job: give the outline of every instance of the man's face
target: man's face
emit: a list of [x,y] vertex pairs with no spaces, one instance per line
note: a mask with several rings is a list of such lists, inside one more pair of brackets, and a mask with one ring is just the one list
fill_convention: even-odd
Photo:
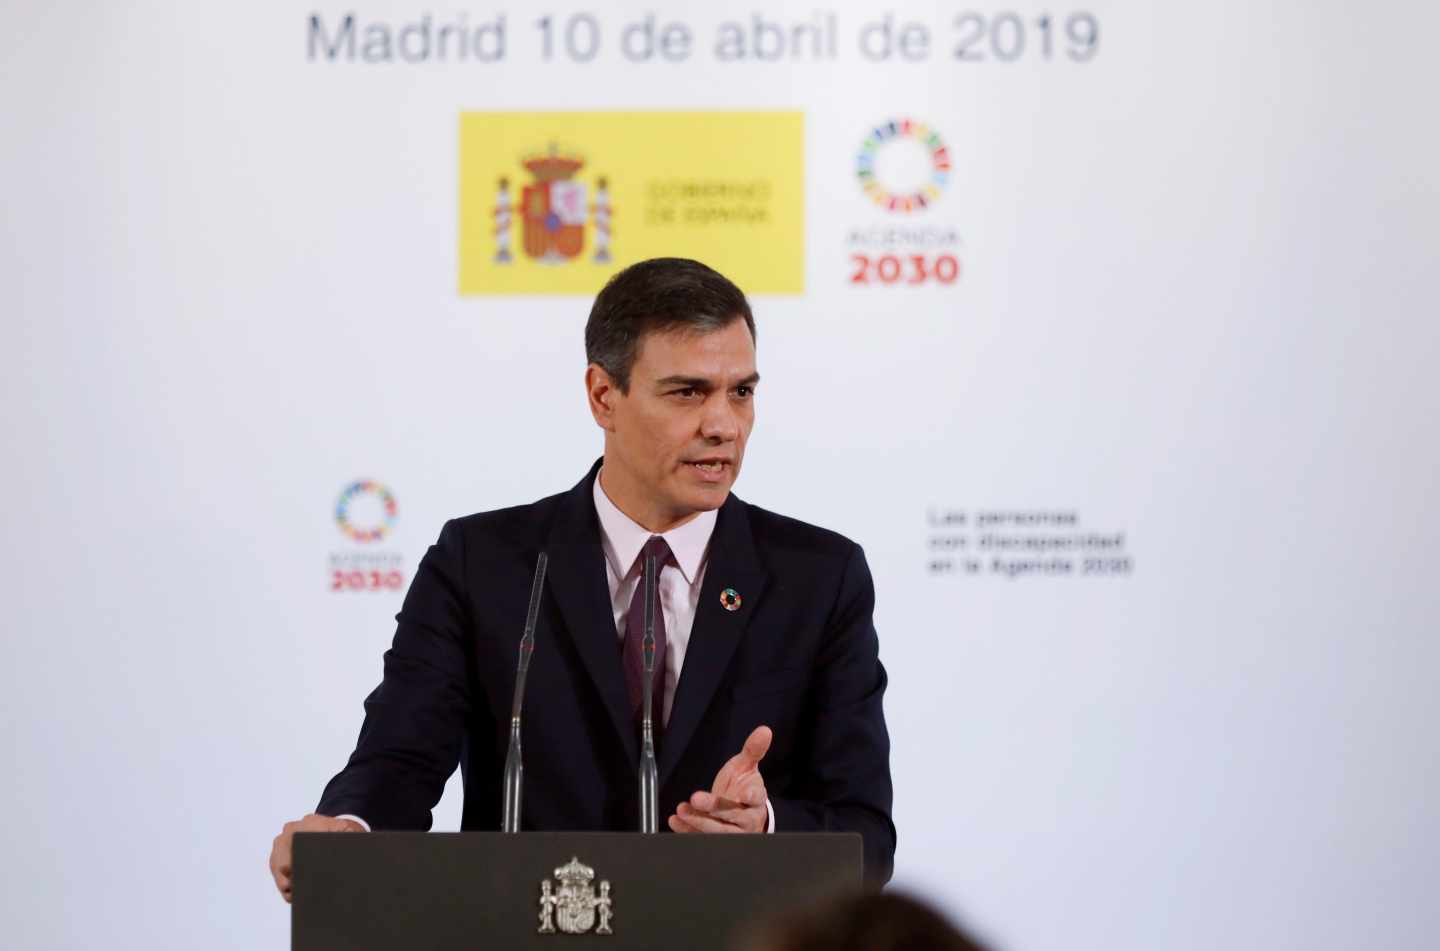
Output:
[[[589,377],[593,412],[607,432],[605,488],[617,504],[652,530],[661,531],[722,505],[739,473],[746,444],[754,421],[754,390],[758,380],[754,342],[744,321],[738,318],[723,329],[701,334],[683,330],[647,334],[643,339],[632,370],[628,394],[603,385],[608,376],[592,366]],[[597,394],[595,379],[605,391]]]

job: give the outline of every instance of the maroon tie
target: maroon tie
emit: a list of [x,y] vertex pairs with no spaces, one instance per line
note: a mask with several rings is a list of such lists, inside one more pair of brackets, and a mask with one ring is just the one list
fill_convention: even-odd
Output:
[[656,564],[657,602],[654,608],[655,655],[652,706],[653,725],[657,739],[662,731],[664,702],[665,660],[667,645],[664,616],[659,601],[659,575],[671,557],[671,551],[666,541],[660,536],[652,536],[644,546],[638,560],[641,569],[628,611],[622,655],[629,699],[637,725],[641,720],[642,688],[644,677],[643,642],[644,634],[644,606],[645,588],[643,576],[644,558],[653,556]]

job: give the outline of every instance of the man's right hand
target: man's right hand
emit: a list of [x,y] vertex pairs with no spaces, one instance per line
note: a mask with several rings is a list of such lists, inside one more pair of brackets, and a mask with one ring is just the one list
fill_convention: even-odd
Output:
[[286,902],[292,901],[292,855],[293,835],[298,832],[365,832],[364,826],[352,820],[312,814],[300,820],[286,823],[281,832],[274,840],[269,865],[276,884]]

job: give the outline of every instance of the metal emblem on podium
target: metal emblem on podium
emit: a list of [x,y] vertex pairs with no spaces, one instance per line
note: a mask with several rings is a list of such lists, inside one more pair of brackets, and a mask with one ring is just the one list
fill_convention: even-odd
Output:
[[613,909],[609,881],[600,880],[598,896],[594,884],[595,873],[593,869],[581,863],[576,856],[570,862],[554,870],[554,879],[544,879],[540,884],[538,933],[545,934],[561,933],[570,934],[613,934],[611,924]]

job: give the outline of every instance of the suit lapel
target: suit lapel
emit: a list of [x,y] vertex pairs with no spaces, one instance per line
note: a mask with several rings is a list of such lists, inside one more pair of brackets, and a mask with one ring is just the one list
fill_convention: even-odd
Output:
[[566,629],[609,714],[611,720],[632,762],[638,763],[638,739],[632,721],[612,611],[597,518],[591,493],[599,462],[565,498],[548,542],[549,566],[546,585],[560,612]]
[[[732,494],[721,508],[711,540],[704,580],[669,720],[664,735],[659,766],[659,780],[661,787],[683,754],[711,702],[765,588],[767,576],[760,561],[750,529],[747,506]],[[740,595],[740,607],[728,611],[721,601],[721,592],[731,588]]]

